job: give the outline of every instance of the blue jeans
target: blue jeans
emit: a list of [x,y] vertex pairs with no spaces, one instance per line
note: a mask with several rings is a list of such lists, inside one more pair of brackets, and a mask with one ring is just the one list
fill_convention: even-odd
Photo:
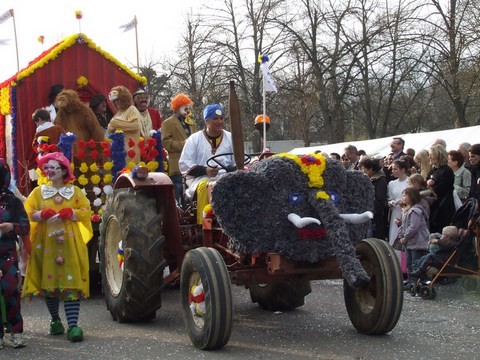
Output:
[[170,177],[173,183],[175,192],[175,197],[178,204],[179,205],[183,204],[183,185],[182,176],[181,174],[171,175]]
[[410,274],[413,270],[413,269],[412,265],[419,260],[422,256],[426,254],[427,252],[426,250],[422,250],[406,249],[405,254],[406,254],[407,270],[408,279],[411,280],[410,278]]

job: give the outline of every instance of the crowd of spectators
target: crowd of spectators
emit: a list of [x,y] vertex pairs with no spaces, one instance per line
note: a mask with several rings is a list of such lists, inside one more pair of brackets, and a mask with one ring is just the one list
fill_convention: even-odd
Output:
[[408,286],[408,273],[412,271],[412,262],[428,253],[429,233],[442,233],[443,229],[450,225],[456,209],[472,197],[480,200],[480,144],[471,145],[467,143],[460,144],[454,148],[448,146],[443,139],[436,139],[428,150],[423,149],[416,151],[412,148],[405,149],[405,143],[402,138],[394,137],[390,143],[391,151],[386,157],[371,157],[352,145],[345,147],[343,155],[331,153],[330,158],[342,162],[347,170],[359,170],[364,172],[371,180],[375,190],[374,217],[368,235],[387,241],[392,245],[399,241],[402,250],[398,250],[397,254]]

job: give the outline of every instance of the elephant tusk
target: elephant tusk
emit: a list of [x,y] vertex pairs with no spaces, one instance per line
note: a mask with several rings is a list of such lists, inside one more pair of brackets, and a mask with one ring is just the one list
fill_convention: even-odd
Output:
[[312,217],[303,217],[303,218],[296,214],[292,213],[290,213],[287,217],[289,221],[293,223],[297,228],[302,228],[306,226],[307,225],[315,223],[315,224],[320,225],[321,225],[321,221],[317,219]]
[[373,219],[373,214],[370,210],[360,214],[340,214],[340,216],[344,219],[345,223],[354,224],[360,224],[370,220]]

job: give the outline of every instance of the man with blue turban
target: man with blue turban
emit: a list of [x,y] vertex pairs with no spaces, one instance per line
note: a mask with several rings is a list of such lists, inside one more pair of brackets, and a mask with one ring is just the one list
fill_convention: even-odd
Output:
[[[203,116],[205,123],[205,129],[195,133],[188,138],[182,151],[179,162],[179,167],[182,175],[186,177],[186,182],[188,186],[186,193],[187,198],[193,198],[196,190],[197,196],[197,223],[202,224],[204,207],[209,203],[208,186],[210,183],[226,173],[225,169],[208,167],[207,160],[216,154],[233,153],[232,134],[228,131],[224,130],[224,118],[225,112],[222,106],[218,104],[208,104],[203,111]],[[217,159],[223,164],[225,168],[235,170],[235,163],[233,155],[228,155]]]

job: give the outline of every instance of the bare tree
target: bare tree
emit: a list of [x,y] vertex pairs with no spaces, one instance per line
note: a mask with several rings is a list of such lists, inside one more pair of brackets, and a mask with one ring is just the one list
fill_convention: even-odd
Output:
[[477,29],[480,25],[478,16],[480,9],[478,1],[468,0],[451,0],[445,1],[429,0],[434,10],[423,19],[426,29],[425,41],[429,43],[430,55],[429,61],[425,63],[437,82],[445,89],[455,110],[456,118],[452,124],[456,127],[462,127],[470,125],[466,115],[468,107],[474,93],[474,88],[479,86],[478,50],[480,35]]

